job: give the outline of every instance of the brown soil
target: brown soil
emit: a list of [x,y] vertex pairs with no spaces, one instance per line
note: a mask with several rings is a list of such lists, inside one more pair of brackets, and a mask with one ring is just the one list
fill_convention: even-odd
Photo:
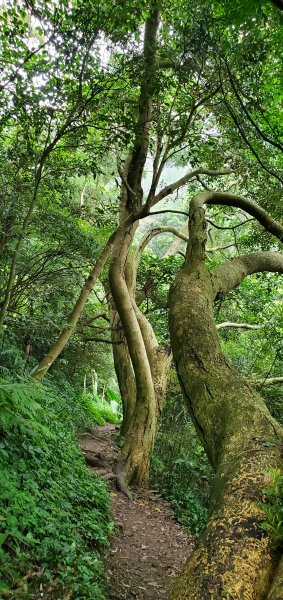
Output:
[[[173,513],[169,503],[152,490],[137,490],[133,492],[133,499],[132,503],[116,486],[115,480],[111,480],[110,484],[112,499],[113,518],[116,526],[116,531],[112,541],[106,566],[109,586],[109,600],[167,600],[174,579],[180,571],[186,559],[192,551],[194,544],[192,536],[174,520]],[[92,435],[87,434],[81,435],[79,441],[84,451],[94,455],[102,455],[111,464],[117,452],[113,440],[115,433],[115,426],[107,425],[95,430]],[[104,468],[103,476],[107,479],[109,475]]]

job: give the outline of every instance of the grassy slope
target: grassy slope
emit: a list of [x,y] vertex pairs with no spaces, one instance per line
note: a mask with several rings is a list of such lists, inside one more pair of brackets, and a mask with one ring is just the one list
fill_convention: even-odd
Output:
[[109,496],[106,485],[93,476],[85,465],[83,457],[76,443],[76,429],[86,425],[89,416],[83,402],[77,401],[69,387],[60,390],[49,387],[30,386],[25,383],[12,383],[2,379],[0,387],[0,597],[18,600],[26,598],[38,598],[40,589],[44,594],[44,598],[53,598],[81,600],[105,600],[104,572],[101,556],[107,545],[112,528],[109,512]]

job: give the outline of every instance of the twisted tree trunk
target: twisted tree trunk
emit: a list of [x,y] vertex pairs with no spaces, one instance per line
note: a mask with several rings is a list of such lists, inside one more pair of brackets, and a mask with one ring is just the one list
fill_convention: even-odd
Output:
[[127,343],[135,376],[136,390],[136,401],[132,419],[120,455],[120,460],[125,475],[130,483],[145,484],[148,479],[150,460],[151,454],[156,432],[156,405],[154,388],[150,366],[143,337],[135,311],[135,307],[128,288],[125,277],[125,266],[133,236],[133,231],[125,234],[123,243],[115,252],[110,266],[109,277],[111,292],[120,317]]
[[[192,201],[190,213],[190,238],[185,266],[181,269],[170,291],[170,329],[173,354],[182,390],[197,431],[215,472],[215,478],[211,495],[209,520],[198,547],[186,565],[172,592],[171,600],[241,599],[256,600],[266,598],[278,559],[272,552],[270,536],[260,528],[264,517],[260,505],[266,471],[271,467],[279,467],[282,463],[283,430],[271,416],[262,399],[252,390],[247,382],[226,359],[221,350],[213,315],[213,301],[237,285],[247,275],[258,270],[283,271],[283,256],[268,252],[255,254],[229,261],[214,271],[209,271],[204,264],[206,229],[204,210],[200,203]],[[279,598],[275,591],[270,599]]]
[[[164,405],[167,379],[172,357],[170,346],[160,347],[158,343],[152,327],[137,305],[135,297],[136,287],[136,274],[138,262],[131,257],[130,252],[135,226],[117,251],[110,266],[109,279],[112,294],[118,313],[115,318],[116,323],[120,320],[123,330],[120,334],[115,332],[115,336],[122,335],[124,339],[123,349],[113,347],[115,365],[125,412],[123,419],[123,432],[125,436],[120,458],[124,472],[130,482],[140,485],[146,484],[148,480],[151,456],[156,436],[158,420]],[[132,400],[133,374],[135,386],[135,404]]]

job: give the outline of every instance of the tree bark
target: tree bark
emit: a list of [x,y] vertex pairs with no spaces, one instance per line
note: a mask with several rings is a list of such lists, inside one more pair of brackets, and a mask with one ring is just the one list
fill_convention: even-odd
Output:
[[122,401],[123,411],[123,418],[120,432],[122,437],[125,437],[129,429],[133,416],[134,409],[136,401],[136,390],[135,379],[130,356],[126,339],[119,315],[112,298],[110,292],[109,293],[108,303],[110,315],[111,334],[113,353],[114,365]]
[[[209,521],[197,549],[189,559],[171,594],[171,600],[208,600],[212,598],[256,600],[266,598],[278,559],[273,553],[269,534],[260,529],[264,516],[260,506],[266,470],[282,465],[283,430],[271,416],[263,401],[251,388],[222,354],[213,314],[213,303],[218,293],[235,286],[247,275],[245,267],[240,278],[238,260],[228,262],[227,268],[219,268],[216,277],[204,264],[206,233],[204,210],[201,204],[192,202],[190,213],[190,231],[186,262],[171,288],[169,322],[173,354],[181,387],[191,415],[200,438],[215,472],[215,478],[211,495]],[[257,262],[254,255],[254,267],[264,262],[263,257]],[[249,254],[248,264],[251,271],[253,260]],[[242,266],[247,264],[244,258]]]
[[135,311],[135,307],[126,282],[125,273],[125,267],[133,236],[133,230],[125,235],[123,242],[116,249],[110,266],[109,277],[111,292],[120,317],[127,342],[135,377],[136,389],[136,401],[132,419],[120,455],[120,461],[125,475],[129,482],[141,485],[147,483],[148,479],[151,454],[156,432],[156,406],[155,393],[150,366],[143,337]]
[[[117,251],[117,255],[113,259],[110,267],[109,278],[111,291],[121,320],[129,354],[123,364],[125,368],[117,360],[117,368],[116,372],[121,381],[120,390],[124,395],[123,404],[127,412],[128,406],[128,393],[126,377],[131,373],[130,368],[132,364],[135,378],[135,404],[130,404],[131,414],[125,414],[123,421],[126,434],[120,458],[124,471],[130,482],[140,485],[148,484],[150,461],[156,435],[158,420],[164,405],[167,379],[172,357],[170,345],[160,348],[152,327],[137,305],[135,297],[136,289],[136,274],[141,253],[139,250],[135,259],[131,258],[130,251],[135,228],[131,232]],[[129,366],[129,356],[131,360]]]
[[162,346],[158,344],[154,331],[149,321],[134,302],[134,307],[138,321],[143,337],[151,371],[155,393],[157,421],[158,422],[164,407],[168,375],[172,361],[173,355],[172,357],[171,347],[169,343]]

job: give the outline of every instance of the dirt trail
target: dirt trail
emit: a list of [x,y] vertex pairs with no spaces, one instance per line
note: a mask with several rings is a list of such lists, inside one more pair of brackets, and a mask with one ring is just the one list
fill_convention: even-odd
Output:
[[[113,538],[106,566],[109,586],[109,600],[167,600],[174,579],[179,572],[194,546],[194,541],[191,535],[175,521],[170,504],[152,490],[138,490],[134,492],[132,502],[121,492],[117,490],[115,483],[111,481],[110,485],[111,489],[113,517],[116,525],[116,532]],[[111,462],[117,453],[113,441],[114,426],[107,425],[96,429],[92,436],[85,434],[79,440],[83,450],[94,455],[100,454]]]

